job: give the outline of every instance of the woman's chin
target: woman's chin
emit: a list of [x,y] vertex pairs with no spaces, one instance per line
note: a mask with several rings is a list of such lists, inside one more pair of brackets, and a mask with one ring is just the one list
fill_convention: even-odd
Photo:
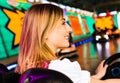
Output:
[[66,44],[65,48],[71,47],[70,46],[70,44]]
[[[70,43],[68,42],[64,42],[61,46],[62,48],[66,48],[70,47]],[[61,41],[61,43],[62,43],[62,42]]]

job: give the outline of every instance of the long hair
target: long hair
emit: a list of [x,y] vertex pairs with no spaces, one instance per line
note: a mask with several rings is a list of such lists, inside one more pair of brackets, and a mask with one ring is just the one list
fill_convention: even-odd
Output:
[[34,68],[38,67],[43,64],[44,61],[47,61],[45,62],[52,60],[56,58],[55,54],[53,54],[53,53],[49,47],[47,46],[46,42],[46,38],[52,30],[53,30],[57,23],[59,19],[63,17],[63,11],[60,7],[50,4],[36,4],[29,8],[25,15],[23,23],[21,36],[20,43],[20,47],[18,59],[18,65],[16,69],[18,73],[22,73],[28,69],[30,68]]

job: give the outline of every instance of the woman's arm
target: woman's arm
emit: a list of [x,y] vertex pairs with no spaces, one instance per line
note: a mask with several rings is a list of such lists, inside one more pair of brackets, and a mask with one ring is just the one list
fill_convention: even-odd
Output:
[[120,83],[120,79],[110,79],[102,80],[96,79],[92,77],[91,78],[90,83]]
[[103,68],[103,64],[105,60],[103,60],[98,67],[96,71],[96,75],[91,76],[90,81],[90,83],[120,83],[120,79],[112,79],[100,80],[105,74],[106,72],[106,68],[107,70],[108,65],[105,65]]

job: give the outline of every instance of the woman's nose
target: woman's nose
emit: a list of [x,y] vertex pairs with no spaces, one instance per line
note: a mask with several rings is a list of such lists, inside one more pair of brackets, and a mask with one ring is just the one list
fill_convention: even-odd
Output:
[[67,24],[67,31],[70,33],[73,31],[71,26]]

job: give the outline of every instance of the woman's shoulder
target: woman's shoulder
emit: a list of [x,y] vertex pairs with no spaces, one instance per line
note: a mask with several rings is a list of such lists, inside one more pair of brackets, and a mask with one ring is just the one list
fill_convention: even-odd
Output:
[[88,83],[90,76],[90,72],[83,70],[81,70],[81,68],[78,62],[76,61],[72,62],[68,59],[66,58],[62,60],[52,60],[50,63],[48,68],[51,69],[61,72],[68,76],[74,83],[79,83],[77,82],[84,83]]
[[49,64],[49,68],[60,68],[61,69],[62,68],[63,70],[63,66],[65,68],[71,68],[72,67],[73,68],[74,66],[74,70],[76,68],[80,70],[81,70],[81,68],[78,62],[77,61],[71,62],[69,59],[65,58],[61,60],[57,59],[59,60],[52,60]]

